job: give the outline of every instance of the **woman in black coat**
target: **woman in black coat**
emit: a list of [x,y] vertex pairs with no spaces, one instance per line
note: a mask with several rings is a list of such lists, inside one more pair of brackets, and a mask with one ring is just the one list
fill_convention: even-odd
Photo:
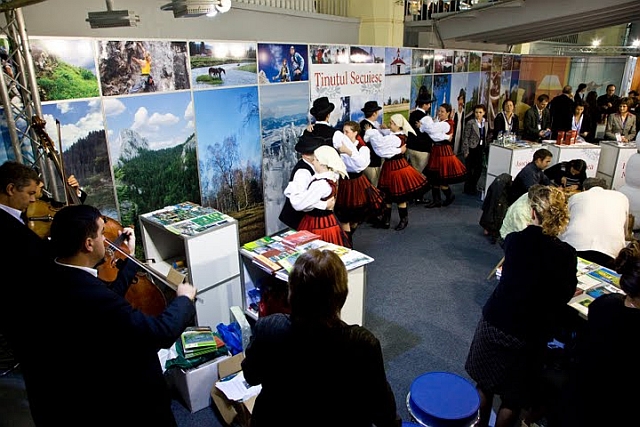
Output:
[[500,132],[510,132],[518,134],[519,130],[519,120],[517,116],[514,112],[515,108],[513,101],[507,98],[502,105],[502,111],[496,115],[494,122],[494,126],[493,135],[497,138]]
[[466,360],[465,369],[476,382],[481,399],[479,426],[486,427],[490,418],[494,394],[500,395],[501,401],[495,427],[511,427],[518,418],[521,409],[532,407],[536,397],[533,393],[543,367],[543,356],[547,343],[553,336],[563,309],[574,294],[577,284],[576,272],[577,258],[575,249],[556,237],[568,225],[569,217],[565,195],[560,189],[550,186],[534,185],[528,191],[531,206],[532,224],[522,231],[508,234],[504,245],[505,255],[500,281],[485,305]]

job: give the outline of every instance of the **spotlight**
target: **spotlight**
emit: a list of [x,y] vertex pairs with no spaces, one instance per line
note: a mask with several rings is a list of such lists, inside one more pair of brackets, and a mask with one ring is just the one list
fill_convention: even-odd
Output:
[[175,18],[209,16],[209,17],[217,15],[219,13],[224,13],[230,10],[231,6],[231,0],[172,0],[171,2],[161,6],[161,10],[166,11],[172,11]]
[[99,12],[89,12],[86,21],[90,23],[91,28],[102,28],[125,27],[129,27],[136,26],[140,19],[139,15],[136,15],[135,12],[127,10],[113,10],[113,0],[106,0],[107,11]]
[[640,39],[636,39],[632,42],[631,46],[635,48],[636,48],[640,47]]

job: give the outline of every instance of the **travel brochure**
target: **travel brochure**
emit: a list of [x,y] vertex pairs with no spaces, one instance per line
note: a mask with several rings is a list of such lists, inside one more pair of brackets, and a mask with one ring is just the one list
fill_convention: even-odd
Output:
[[578,271],[577,273],[578,283],[575,296],[570,300],[569,305],[578,311],[581,316],[585,318],[588,316],[588,308],[592,301],[602,295],[614,293],[624,293],[619,287],[620,274],[610,269],[578,257]]
[[208,207],[204,207],[191,202],[185,202],[167,207],[143,215],[143,217],[163,226],[168,230],[176,234],[191,236],[201,233],[215,226],[226,223],[233,218],[215,209]]
[[[311,249],[330,250],[338,254],[348,270],[354,269],[372,262],[373,258],[355,250],[320,240],[316,234],[306,232],[302,233],[294,230],[289,230],[273,236],[266,236],[243,245],[240,250],[242,254],[252,259],[253,263],[267,272],[283,280],[288,280],[288,274],[292,269],[296,259],[303,253]],[[291,241],[307,242],[292,247]]]

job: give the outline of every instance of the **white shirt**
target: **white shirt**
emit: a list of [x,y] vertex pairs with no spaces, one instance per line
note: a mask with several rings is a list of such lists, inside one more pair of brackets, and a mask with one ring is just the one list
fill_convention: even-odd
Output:
[[402,153],[400,148],[401,144],[400,138],[395,134],[390,133],[386,135],[384,135],[379,131],[375,129],[370,129],[365,132],[364,138],[365,142],[370,142],[375,153],[382,158],[389,158]]
[[449,123],[442,121],[434,122],[431,116],[425,115],[420,121],[420,132],[425,133],[429,135],[433,141],[438,141],[449,140],[449,136],[446,134],[450,131],[450,127]]
[[615,258],[621,249],[625,247],[625,225],[628,218],[629,208],[629,199],[620,191],[604,189],[600,187],[594,187],[586,191],[572,195],[569,199],[568,203],[570,218],[568,226],[564,233],[558,236],[561,240],[571,245],[578,251],[597,251]]
[[[308,170],[303,168],[299,168],[295,173],[292,180],[288,184],[284,191],[284,195],[288,197],[293,207],[294,200],[299,200],[307,189],[309,185],[313,178],[313,174]],[[313,165],[307,161],[303,158],[302,160],[311,167],[313,171]]]
[[343,134],[347,140],[342,142],[342,144],[351,150],[351,156],[344,153],[339,154],[345,165],[347,172],[360,172],[370,165],[370,152],[369,148],[365,146],[358,149],[357,146],[357,142],[352,141]]
[[332,190],[331,186],[322,178],[326,178],[334,181],[338,181],[338,174],[332,171],[326,171],[328,172],[317,173],[314,175],[307,188],[303,192],[295,194],[290,194],[289,192],[291,183],[285,188],[284,193],[286,197],[289,197],[293,208],[298,211],[303,211],[307,212],[316,209],[327,210],[327,201],[322,199],[330,195]]

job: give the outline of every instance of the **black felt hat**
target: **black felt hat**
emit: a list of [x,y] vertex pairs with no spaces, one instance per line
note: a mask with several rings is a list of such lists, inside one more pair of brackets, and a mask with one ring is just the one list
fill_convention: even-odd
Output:
[[416,105],[430,104],[437,101],[437,99],[435,98],[433,98],[429,95],[424,95],[426,96],[421,96],[417,98],[416,103]]
[[306,130],[305,130],[294,147],[296,151],[302,154],[310,154],[314,152],[317,148],[323,145],[327,145],[324,138],[316,136]]
[[327,97],[321,97],[314,100],[312,108],[310,110],[311,116],[312,114],[315,118],[319,117],[323,120],[327,114],[331,113],[335,109],[335,105],[329,101]]
[[382,109],[382,107],[378,105],[377,101],[367,101],[364,105],[364,107],[360,110],[367,114],[367,115]]

